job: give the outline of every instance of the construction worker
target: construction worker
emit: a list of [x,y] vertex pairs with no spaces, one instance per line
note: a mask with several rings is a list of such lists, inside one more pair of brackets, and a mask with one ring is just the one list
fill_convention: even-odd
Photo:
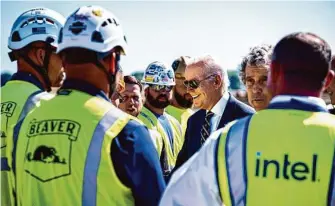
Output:
[[62,58],[67,78],[55,97],[48,101],[43,102],[25,118],[19,131],[19,136],[13,135],[17,141],[16,156],[14,160],[16,165],[17,201],[19,205],[32,205],[36,206],[55,205],[157,205],[165,185],[156,151],[146,128],[129,115],[116,108],[109,99],[119,81],[118,74],[120,55],[126,51],[126,41],[121,24],[117,17],[107,10],[99,6],[82,6],[68,17],[60,36],[58,52]]
[[166,107],[166,112],[178,120],[181,125],[182,129],[182,138],[184,138],[187,126],[187,121],[189,117],[193,114],[193,110],[191,108],[193,103],[193,99],[191,95],[187,92],[187,88],[184,84],[185,78],[186,59],[190,57],[181,56],[181,57],[177,59],[172,63],[172,67],[175,73],[175,80],[176,84],[173,89],[172,97],[170,105]]
[[334,166],[335,138],[335,116],[328,113],[325,102],[320,98],[322,90],[327,87],[334,76],[334,72],[330,70],[331,50],[327,42],[314,34],[300,32],[287,35],[277,43],[274,49],[270,71],[268,85],[274,97],[271,101],[268,108],[249,116],[233,122],[213,134],[200,151],[173,175],[161,201],[161,205],[246,205],[250,206],[257,205],[335,205]]
[[123,111],[135,117],[137,117],[142,109],[143,107],[144,100],[143,99],[143,87],[139,81],[133,76],[129,76],[127,75],[123,77],[124,87],[123,92],[122,90],[119,94],[118,92],[118,98],[119,102],[118,107],[119,108]]
[[[119,88],[123,88],[124,89],[119,89],[119,92],[114,92],[113,94],[114,98],[114,102],[118,102],[117,104],[119,109],[135,117],[138,117],[143,107],[144,102],[143,87],[141,83],[133,76],[131,76],[127,75],[123,77],[123,82],[121,86],[119,83]],[[156,142],[158,141],[157,138],[161,138],[160,134],[157,130],[153,129],[149,129],[149,132],[155,146],[156,147],[157,147]]]
[[160,62],[154,62],[149,64],[145,71],[142,82],[144,85],[144,92],[146,100],[143,108],[138,117],[150,130],[157,130],[161,137],[156,139],[156,146],[160,159],[161,165],[166,182],[167,181],[170,173],[174,166],[176,161],[176,158],[182,146],[182,131],[179,122],[173,117],[165,112],[165,108],[169,105],[172,95],[171,91],[175,83],[174,73],[173,69]]
[[[11,173],[11,162],[10,158],[13,146],[13,131],[14,125],[26,115],[39,101],[38,100],[46,93],[43,91],[50,91],[52,86],[56,86],[62,83],[63,75],[63,69],[60,57],[56,53],[58,35],[65,22],[65,18],[55,11],[45,8],[35,8],[22,13],[16,20],[13,25],[8,41],[8,47],[11,51],[9,54],[11,61],[16,61],[18,70],[11,78],[1,89],[1,205],[14,205],[14,200],[13,196],[14,188],[14,180]],[[50,98],[51,96],[47,95],[43,98]]]

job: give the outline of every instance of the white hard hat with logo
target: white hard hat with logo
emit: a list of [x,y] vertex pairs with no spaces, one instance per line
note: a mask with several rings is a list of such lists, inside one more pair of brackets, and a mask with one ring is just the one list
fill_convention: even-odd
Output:
[[9,49],[13,50],[17,50],[22,48],[33,42],[39,41],[48,42],[51,46],[56,47],[58,46],[57,42],[59,33],[65,22],[65,18],[60,14],[50,9],[44,8],[35,8],[27,11],[22,14],[17,18],[12,27],[10,35],[8,39],[8,45]]
[[174,86],[175,84],[175,78],[173,69],[169,67],[165,64],[161,62],[155,61],[148,65],[148,66],[145,71],[143,78],[141,82],[145,84],[159,85]]
[[69,17],[68,17],[61,35],[60,35],[58,52],[70,48],[76,47],[83,48],[95,51],[101,53],[105,53],[110,51],[116,47],[120,47],[123,53],[125,53],[127,45],[126,38],[123,31],[121,24],[117,17],[109,11],[99,6],[82,6]]

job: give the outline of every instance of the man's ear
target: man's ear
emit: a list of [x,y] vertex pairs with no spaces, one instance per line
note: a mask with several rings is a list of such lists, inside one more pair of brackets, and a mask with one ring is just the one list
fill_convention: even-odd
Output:
[[46,54],[45,50],[41,48],[37,48],[35,51],[35,57],[38,65],[43,65],[44,63],[45,54]]
[[223,83],[223,79],[220,75],[216,75],[214,81],[214,87],[217,89],[221,87]]
[[334,76],[335,75],[333,70],[329,70],[325,80],[324,90],[328,88],[332,81],[335,81]]
[[148,92],[148,87],[146,87],[148,86],[144,87],[144,91],[143,91],[145,98],[147,96]]
[[278,89],[277,86],[278,86],[277,84],[280,80],[280,72],[281,74],[280,68],[281,70],[280,65],[274,62],[272,62],[270,67],[269,70],[268,75],[267,86],[270,92],[275,96]]

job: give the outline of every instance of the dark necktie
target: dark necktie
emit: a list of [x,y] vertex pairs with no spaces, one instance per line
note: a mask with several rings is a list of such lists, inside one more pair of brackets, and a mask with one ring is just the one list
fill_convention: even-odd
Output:
[[202,124],[201,133],[201,145],[203,144],[210,135],[210,121],[214,114],[214,113],[210,111],[209,110],[206,114],[205,120],[203,126]]

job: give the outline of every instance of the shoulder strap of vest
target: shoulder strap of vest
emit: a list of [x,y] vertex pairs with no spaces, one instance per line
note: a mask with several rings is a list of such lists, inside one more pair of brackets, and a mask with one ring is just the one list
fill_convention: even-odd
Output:
[[37,104],[41,99],[47,99],[51,97],[49,93],[39,90],[30,95],[27,100],[21,112],[18,120],[16,125],[14,126],[13,133],[13,142],[12,161],[12,166],[14,174],[15,174],[16,170],[15,171],[16,149],[17,141],[20,129],[22,125],[24,119],[27,115]]
[[141,115],[148,120],[149,120],[152,125],[156,125],[154,120],[156,120],[157,123],[157,118],[151,113],[152,112],[147,109],[148,108],[143,107],[141,113],[140,111],[140,115]]
[[177,120],[172,116],[166,113],[165,114],[170,122],[172,122],[174,127],[176,127],[180,133],[181,135],[182,133],[182,129],[180,123],[177,121],[179,120]]
[[[107,138],[106,133],[110,142],[119,134],[126,125],[131,118],[130,115],[125,113],[113,106],[112,106],[107,112],[100,120],[95,129],[88,148],[85,165],[83,173],[84,177],[83,180],[96,180],[96,176],[98,173],[100,162],[102,157],[100,153],[102,150],[105,139]],[[96,205],[97,199],[98,190],[98,186],[97,181],[84,181],[82,187],[82,205]]]
[[[231,203],[231,205],[235,205],[242,206],[246,205],[247,182],[246,165],[246,144],[248,132],[248,128],[250,120],[252,116],[248,116],[236,122],[230,129],[225,140],[225,154],[226,160],[225,162],[228,181],[229,188],[229,192]],[[222,149],[221,147],[217,149]]]

